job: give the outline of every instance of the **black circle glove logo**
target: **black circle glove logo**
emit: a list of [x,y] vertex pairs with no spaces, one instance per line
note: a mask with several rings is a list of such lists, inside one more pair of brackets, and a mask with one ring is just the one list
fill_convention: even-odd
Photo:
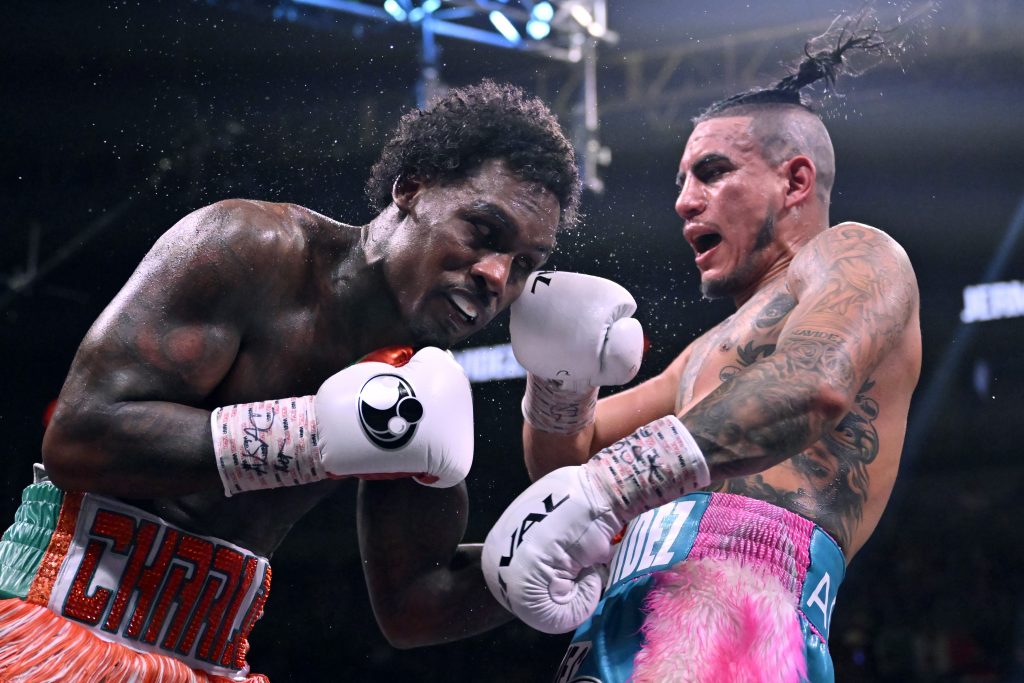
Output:
[[415,434],[417,423],[423,418],[423,408],[421,403],[415,396],[412,386],[401,376],[390,374],[382,374],[370,378],[360,390],[358,400],[360,422],[365,433],[369,440],[379,447],[389,450],[399,449],[408,443]]

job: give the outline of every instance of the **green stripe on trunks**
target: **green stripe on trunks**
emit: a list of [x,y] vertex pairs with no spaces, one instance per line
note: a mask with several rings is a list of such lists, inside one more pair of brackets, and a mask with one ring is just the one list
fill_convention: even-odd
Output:
[[47,481],[30,485],[23,490],[21,504],[15,514],[15,521],[4,533],[0,542],[0,597],[5,598],[15,597],[25,599],[56,526],[63,498],[63,492]]

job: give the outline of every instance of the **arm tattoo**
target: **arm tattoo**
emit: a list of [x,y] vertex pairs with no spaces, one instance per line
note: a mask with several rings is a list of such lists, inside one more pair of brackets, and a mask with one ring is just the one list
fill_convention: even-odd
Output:
[[[681,418],[703,450],[715,481],[744,477],[724,484],[731,490],[748,492],[767,500],[786,500],[786,506],[818,520],[842,543],[848,542],[861,519],[869,491],[868,467],[879,454],[879,435],[874,425],[879,413],[878,402],[868,395],[875,382],[868,377],[903,337],[917,305],[918,292],[911,266],[902,251],[883,233],[861,226],[846,226],[824,232],[801,251],[790,266],[791,291],[799,302],[788,317],[773,354],[752,345],[739,350],[739,366],[724,370],[723,383]],[[808,484],[794,492],[774,492],[758,473],[787,459]]]
[[878,402],[867,395],[875,381],[868,380],[858,393],[855,407],[839,423],[835,429],[823,435],[822,440],[793,457],[790,464],[803,478],[805,484],[793,490],[779,489],[766,483],[760,474],[728,480],[719,485],[716,490],[754,497],[787,508],[814,520],[831,534],[842,547],[847,547],[863,515],[863,507],[869,496],[868,466],[876,459],[880,447],[879,436],[874,424],[879,414]]
[[825,429],[827,416],[815,404],[823,377],[831,376],[848,382],[852,377],[850,357],[838,343],[803,338],[795,343],[791,343],[735,374],[729,382],[723,383],[685,415],[684,422],[693,435],[712,468],[713,480],[760,471],[804,449]]
[[830,395],[844,397],[853,405],[857,389],[903,334],[917,295],[911,268],[888,237],[877,231],[854,226],[827,231],[807,245],[790,266],[799,288],[792,292],[799,303],[793,308],[778,341],[775,352],[730,375],[732,380],[719,386],[685,416],[684,421],[704,451],[715,479],[760,471],[807,448],[840,420]]
[[807,254],[798,267],[810,274],[805,297],[814,304],[801,319],[801,327],[822,332],[832,332],[857,342],[850,345],[855,353],[854,358],[858,367],[873,366],[901,339],[918,298],[915,278],[908,260],[897,252],[892,241],[882,233],[861,228],[841,228],[828,239],[817,239],[807,246]]

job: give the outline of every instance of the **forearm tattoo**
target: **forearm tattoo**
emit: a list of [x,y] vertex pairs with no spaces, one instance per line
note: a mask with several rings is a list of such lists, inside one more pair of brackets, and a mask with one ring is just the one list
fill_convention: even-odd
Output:
[[876,384],[869,379],[857,395],[855,406],[834,429],[824,434],[821,440],[791,458],[790,464],[802,477],[802,485],[793,490],[779,489],[768,484],[760,474],[730,479],[720,484],[716,490],[754,497],[797,512],[814,520],[833,535],[842,547],[847,547],[863,515],[863,507],[869,496],[868,466],[877,458],[880,446],[879,436],[874,424],[880,413],[879,404],[867,394]]
[[[917,300],[916,285],[909,265],[884,234],[861,228],[839,228],[826,239],[815,239],[792,265],[807,284],[775,345],[761,342],[738,346],[736,360],[719,371],[720,385],[682,417],[707,458],[714,481],[731,480],[723,489],[752,495],[799,511],[807,509],[844,543],[860,521],[869,490],[868,466],[877,456],[880,445],[875,423],[880,405],[868,395],[875,382],[867,377],[903,335]],[[809,490],[775,491],[758,473],[788,458],[809,483]],[[773,321],[767,306],[754,325]],[[836,414],[837,396],[849,406],[845,413]]]

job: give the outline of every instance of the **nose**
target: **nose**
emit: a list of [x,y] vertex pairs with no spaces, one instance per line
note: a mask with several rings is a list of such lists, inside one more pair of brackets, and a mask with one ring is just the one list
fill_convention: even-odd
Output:
[[474,280],[480,287],[483,292],[496,299],[500,299],[503,295],[508,284],[510,274],[512,269],[514,256],[512,254],[491,252],[478,259],[471,268],[470,273]]
[[690,220],[697,216],[705,210],[707,203],[703,188],[699,183],[694,181],[691,177],[687,177],[675,202],[675,210],[680,217],[685,220]]

